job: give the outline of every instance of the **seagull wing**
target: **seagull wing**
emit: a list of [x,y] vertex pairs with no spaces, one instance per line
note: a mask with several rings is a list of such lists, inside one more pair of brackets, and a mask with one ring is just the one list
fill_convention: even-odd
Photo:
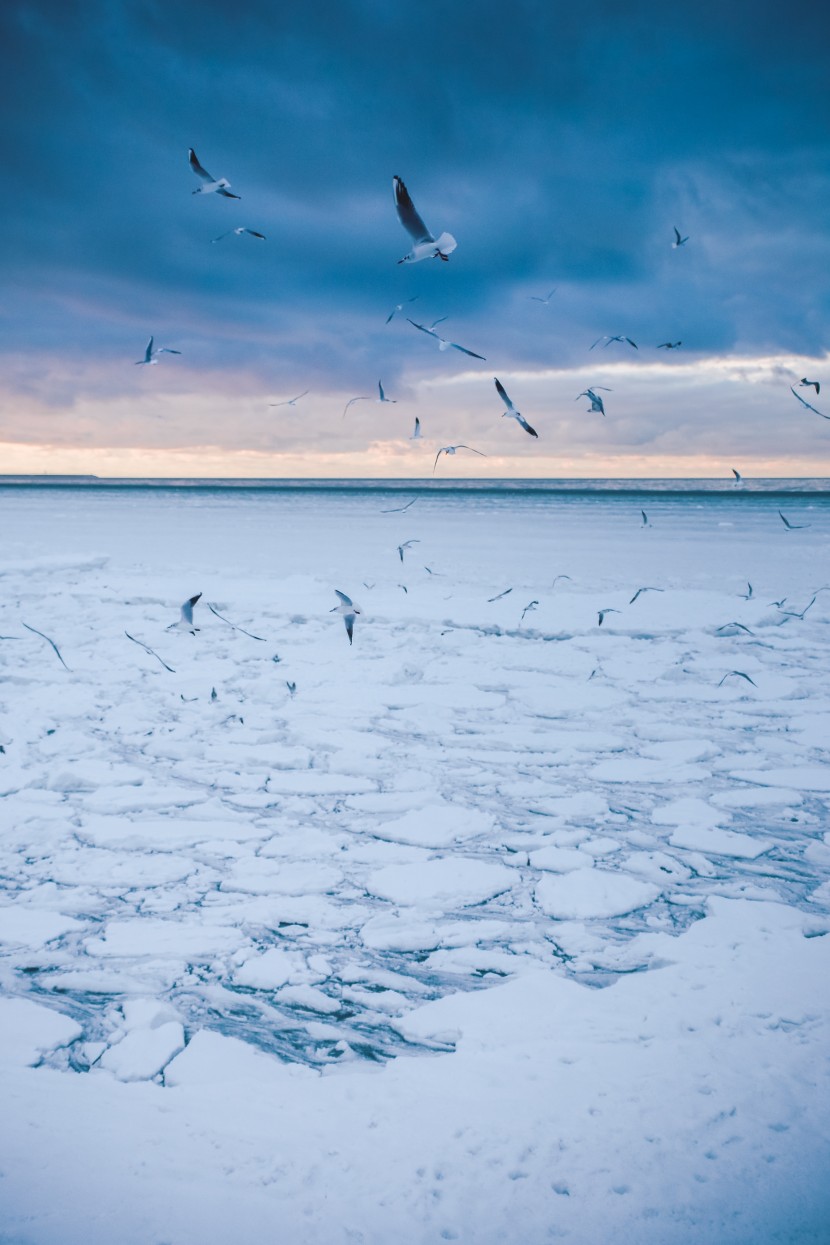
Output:
[[145,356],[143,362],[148,363],[151,361],[153,353],[154,338],[152,335],[148,342],[145,352]]
[[200,163],[196,155],[195,151],[191,148],[188,153],[190,166],[195,174],[204,181],[211,182],[215,180],[205,169]]
[[435,241],[415,208],[405,185],[399,177],[395,176],[393,180],[393,185],[396,208],[400,222],[416,243],[431,242]]
[[512,402],[503,386],[498,378],[494,378],[495,388],[509,411],[514,412],[515,410]]
[[350,597],[338,590],[334,590],[336,595],[344,605],[352,607],[353,603]]
[[638,349],[637,344],[633,340],[628,337],[625,337],[624,340],[634,348]]
[[681,242],[681,235],[679,230],[675,226],[674,229],[676,243],[674,244],[679,245]]
[[[221,196],[233,199],[241,199],[241,196],[238,195],[223,187],[216,192]],[[251,232],[250,230],[245,232]]]
[[448,345],[457,350],[471,357],[486,361],[486,357],[480,355],[456,343],[449,342]]
[[436,466],[437,468],[437,463],[442,453],[447,451],[443,449],[439,449],[437,453],[435,458],[433,470],[433,474],[435,474]]
[[346,632],[351,646],[353,639],[353,631],[356,614],[344,614],[344,621]]
[[604,336],[599,338],[593,343],[589,349],[593,349],[602,342],[607,343],[610,339],[606,336]]
[[245,232],[254,237],[263,240],[267,240],[265,235],[257,231],[251,229],[245,228],[244,232]]
[[516,412],[515,417],[524,430],[534,438],[538,438],[538,434],[535,430],[525,419],[522,415]]
[[158,353],[169,353],[179,355],[181,355],[181,351],[170,348],[159,348]]
[[193,625],[193,608],[200,598],[202,594],[198,593],[186,601],[181,608],[181,619],[189,625]]
[[487,456],[486,454],[475,449],[465,444],[460,444],[455,447],[456,449],[460,448],[464,448],[469,450],[474,453],[478,454],[480,456]]

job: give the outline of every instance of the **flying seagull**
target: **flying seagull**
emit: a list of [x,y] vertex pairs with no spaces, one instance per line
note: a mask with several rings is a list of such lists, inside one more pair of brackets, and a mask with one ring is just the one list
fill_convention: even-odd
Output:
[[228,236],[232,234],[238,236],[246,234],[258,239],[266,240],[266,236],[259,232],[243,226],[239,226],[225,232],[217,237],[212,239],[212,243],[216,243]]
[[689,236],[681,237],[680,231],[674,226],[675,241],[672,244],[672,248],[676,249],[684,245],[689,240]]
[[801,530],[810,527],[812,524],[798,525],[792,524],[783,514],[779,509],[778,513],[787,530]]
[[757,686],[750,676],[743,672],[735,670],[726,673],[719,682],[717,686],[719,687],[730,677],[741,677],[755,687]]
[[747,588],[748,590],[746,594],[737,594],[746,600],[751,600],[754,594],[752,584],[747,580]]
[[415,421],[414,430],[409,439],[415,440],[418,439],[422,439],[421,426],[419,417],[416,416]]
[[383,511],[379,512],[385,514],[392,513],[402,513],[408,510],[411,506],[415,504],[419,497],[415,497],[409,501],[404,507],[381,510]]
[[747,626],[736,621],[732,621],[732,622],[722,625],[715,630],[718,632],[725,632],[733,628],[744,632],[751,635],[754,634]]
[[154,347],[154,338],[152,335],[145,350],[145,355],[142,360],[136,361],[136,365],[156,365],[158,361],[158,355],[165,353],[180,355],[181,351],[168,348],[158,348]]
[[806,614],[815,602],[818,596],[814,595],[811,600],[801,612],[783,610],[779,605],[779,611],[789,617],[794,617],[803,620]]
[[408,549],[416,543],[422,543],[417,539],[411,539],[400,544],[397,548],[401,562],[403,563],[404,559],[404,551]]
[[356,605],[352,601],[347,595],[335,589],[336,596],[340,599],[341,604],[332,608],[331,612],[338,612],[343,618],[350,645],[352,644],[354,623],[356,616],[362,613],[361,609]]
[[311,391],[302,391],[304,392],[290,399],[281,401],[277,403],[272,403],[268,405],[272,407],[289,406],[294,406],[299,399],[307,395]]
[[[450,348],[453,348],[469,356],[486,361],[485,357],[460,345],[442,337],[434,331],[434,325],[430,328],[412,321],[407,317],[408,322],[421,331],[433,337],[439,344],[439,350],[443,352]],[[433,322],[435,324],[440,323],[441,320]]]
[[662,592],[665,590],[654,587],[645,586],[637,589],[628,604],[633,604],[641,594],[650,591]]
[[536,296],[528,296],[530,300],[538,301],[544,305],[549,305],[553,295],[558,287],[554,287],[546,297]]
[[830,416],[818,411],[816,408],[807,402],[798,394],[793,386],[790,387],[792,393],[801,404],[809,410],[825,419],[830,419]]
[[659,344],[657,348],[675,349],[682,346],[682,341],[678,341],[674,342],[667,341]]
[[350,399],[345,405],[342,418],[345,418],[345,415],[351,405],[360,400],[372,400],[370,395],[360,395]]
[[208,173],[200,163],[194,150],[190,148],[188,152],[189,162],[193,172],[202,180],[203,185],[194,190],[193,194],[217,193],[222,196],[234,199],[241,198],[229,190],[230,184],[226,178],[215,179]]
[[560,579],[565,579],[571,581],[571,577],[566,574],[559,574],[554,577],[553,582],[551,586],[553,590]]
[[441,454],[449,455],[453,455],[460,449],[466,449],[480,456],[487,456],[487,455],[465,444],[458,444],[439,448],[435,460],[433,470],[434,475]]
[[456,249],[457,243],[451,234],[444,232],[436,239],[429,231],[415,208],[404,183],[398,176],[393,176],[394,199],[399,220],[412,239],[414,244],[409,253],[397,263],[414,263],[426,258],[437,258],[447,262],[450,253]]
[[152,648],[141,641],[137,639],[125,630],[124,634],[129,639],[144,649],[150,655],[154,656],[160,663],[163,667],[171,673],[175,673],[175,670],[168,665]]
[[[588,398],[591,402],[590,412],[598,412],[605,416],[603,400],[593,389],[589,388],[578,395],[575,400],[579,400],[579,398],[584,397]],[[598,386],[596,388],[601,388],[607,391],[606,387]]]
[[406,305],[417,300],[419,296],[415,296],[399,304],[396,304],[387,317],[385,323],[388,324],[393,319],[397,312],[401,312]]
[[62,665],[69,671],[70,669],[66,664],[58,647],[52,639],[37,629],[24,622],[21,623],[25,628],[47,641],[57,656]]
[[529,424],[515,407],[498,378],[494,378],[495,387],[499,395],[505,404],[507,409],[502,413],[502,417],[509,417],[514,418],[525,431],[534,438],[538,438],[538,434]]
[[641,514],[643,522],[642,521],[642,526],[646,527],[647,526],[651,526],[647,515],[645,511],[641,509]]
[[742,476],[736,469],[732,468],[731,470],[733,475],[735,479],[735,484],[737,485],[742,483]]
[[265,637],[259,637],[239,626],[223,616],[210,602],[206,602],[208,608],[215,616],[228,625],[234,630],[239,632],[257,641],[265,641]]
[[820,382],[810,380],[806,378],[802,378],[799,382],[799,387],[814,387],[817,397],[820,393]]
[[538,600],[534,599],[523,609],[520,621],[522,621],[527,613],[532,611],[536,609],[539,604]]
[[501,599],[513,591],[512,586],[493,597],[488,599],[488,603],[492,603]]
[[380,380],[378,382],[379,397],[375,400],[381,403],[396,403],[397,400],[386,397],[384,389]]
[[598,611],[598,626],[602,626],[604,620],[606,615],[611,612],[620,612],[619,610],[611,607]]
[[202,594],[197,593],[182,604],[180,617],[178,621],[168,626],[167,630],[174,629],[188,632],[194,635],[199,629],[193,624],[193,608],[200,599]]
[[592,349],[601,342],[607,347],[610,343],[614,342],[627,343],[637,350],[638,348],[637,344],[627,336],[621,335],[604,335],[595,341],[589,349]]

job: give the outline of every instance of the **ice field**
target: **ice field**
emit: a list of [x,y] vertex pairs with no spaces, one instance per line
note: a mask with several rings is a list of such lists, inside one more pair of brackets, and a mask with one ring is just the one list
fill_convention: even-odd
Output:
[[[303,490],[0,488],[0,576],[0,1080],[0,1241],[12,1245],[280,1243],[615,1242],[827,1242],[830,1237],[830,818],[830,493],[430,491],[399,487]],[[199,592],[194,635],[174,627],[182,601]],[[360,605],[350,647],[334,589]]]

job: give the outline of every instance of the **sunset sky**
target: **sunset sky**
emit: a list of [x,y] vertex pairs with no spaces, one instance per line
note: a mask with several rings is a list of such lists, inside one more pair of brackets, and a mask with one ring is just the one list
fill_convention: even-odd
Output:
[[[801,387],[800,395],[830,416],[830,141],[829,10],[809,0],[664,5],[658,2],[433,0],[414,6],[383,0],[244,0],[237,5],[146,0],[7,0],[0,16],[4,204],[0,472],[240,476],[429,476],[438,447],[463,441],[488,454],[440,460],[442,476],[693,476],[830,474],[830,422],[803,408],[789,391],[803,377],[826,382],[827,396]],[[428,226],[459,241],[449,263],[396,264],[410,245],[393,205],[392,175],[402,176]],[[213,176],[228,178],[241,201],[200,194],[186,157],[190,145]],[[405,322],[407,314],[474,350],[487,361],[447,351]],[[537,442],[501,414],[495,375],[539,434]],[[172,350],[153,367],[136,367],[150,335]],[[345,402],[355,395],[376,395],[379,377],[396,405]],[[577,393],[606,385],[604,419]],[[627,334],[639,347],[590,345],[604,334]],[[239,224],[263,232],[266,242],[246,235],[210,240]],[[268,408],[308,388],[295,407]],[[393,305],[418,297],[387,325]],[[408,440],[418,415],[425,440]],[[674,226],[690,241],[673,250]]]

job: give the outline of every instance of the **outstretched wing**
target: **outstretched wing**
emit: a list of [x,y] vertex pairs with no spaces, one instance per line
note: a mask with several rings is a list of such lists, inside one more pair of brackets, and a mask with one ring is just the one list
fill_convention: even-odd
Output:
[[338,590],[335,590],[336,595],[344,605],[352,607],[353,603],[350,597]]
[[499,395],[502,399],[508,410],[515,411],[515,409],[512,402],[498,378],[494,378],[495,386]]
[[433,242],[434,238],[429,231],[415,208],[405,185],[398,176],[393,176],[393,185],[396,208],[400,222],[416,243]]
[[453,348],[471,357],[486,361],[486,358],[466,348],[455,343],[450,342],[449,345]]
[[190,625],[193,623],[193,608],[200,598],[202,594],[198,593],[186,601],[181,608],[181,616],[183,621]]
[[196,155],[195,151],[191,148],[188,153],[190,166],[195,174],[203,180],[209,182],[215,181],[200,163]]
[[538,434],[530,425],[521,414],[516,413],[517,420],[525,431],[535,438],[538,438]]
[[424,326],[413,321],[407,317],[407,322],[408,322],[415,327],[436,339],[441,340],[440,336],[431,329]]
[[223,187],[218,189],[217,193],[223,197],[227,197],[233,199],[241,199],[241,196],[234,193]]

